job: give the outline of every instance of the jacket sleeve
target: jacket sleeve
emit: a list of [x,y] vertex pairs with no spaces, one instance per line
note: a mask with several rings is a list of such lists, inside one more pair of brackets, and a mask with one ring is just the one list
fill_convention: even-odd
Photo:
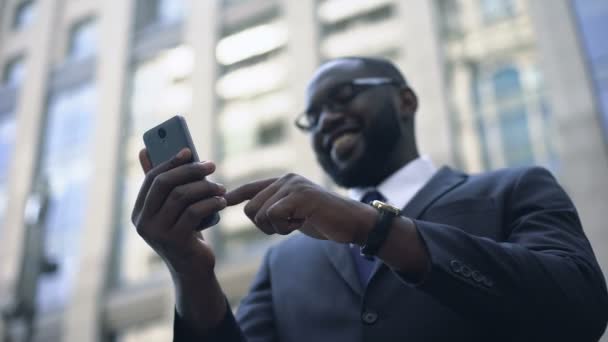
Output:
[[530,168],[523,172],[518,178],[507,201],[504,218],[506,225],[506,239],[500,242],[469,234],[457,227],[415,220],[418,231],[428,250],[431,260],[431,269],[424,281],[416,286],[451,309],[495,329],[510,331],[515,336],[539,336],[543,340],[595,341],[603,334],[608,317],[608,302],[605,282],[590,245],[584,234],[576,211],[570,199],[547,170],[540,168]]
[[182,319],[176,310],[174,324],[174,342],[238,342],[277,341],[274,323],[274,316],[272,308],[272,301],[270,275],[268,263],[270,251],[270,248],[265,257],[260,270],[254,280],[249,293],[240,303],[236,319],[231,310],[227,310],[225,317],[219,324],[204,335],[197,335],[195,331],[189,326],[189,323]]

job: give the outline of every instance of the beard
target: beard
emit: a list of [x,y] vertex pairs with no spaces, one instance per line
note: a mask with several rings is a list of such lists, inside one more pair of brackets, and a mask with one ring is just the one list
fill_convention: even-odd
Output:
[[347,188],[360,187],[372,187],[377,185],[388,176],[382,164],[387,162],[394,150],[401,136],[400,124],[397,111],[393,105],[387,101],[383,107],[376,114],[376,119],[371,121],[368,127],[365,127],[361,133],[361,137],[364,142],[364,151],[362,155],[349,166],[342,169],[338,168],[328,152],[317,153],[317,160],[321,166],[337,185]]

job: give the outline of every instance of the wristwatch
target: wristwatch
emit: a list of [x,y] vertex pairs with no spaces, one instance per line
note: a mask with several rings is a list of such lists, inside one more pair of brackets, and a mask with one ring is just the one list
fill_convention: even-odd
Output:
[[361,247],[360,252],[363,256],[370,258],[376,255],[385,241],[388,235],[392,222],[395,217],[400,216],[401,211],[400,209],[378,200],[371,201],[371,206],[377,209],[379,214],[375,224],[368,236],[365,244]]

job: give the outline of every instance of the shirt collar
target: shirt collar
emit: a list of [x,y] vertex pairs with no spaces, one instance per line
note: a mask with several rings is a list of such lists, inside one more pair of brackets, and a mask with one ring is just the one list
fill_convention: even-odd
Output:
[[[415,195],[433,176],[437,170],[431,160],[428,156],[421,156],[411,161],[396,171],[382,182],[376,189],[386,198],[388,203],[399,208],[404,208]],[[349,190],[349,198],[360,201],[367,192],[375,188],[353,188]]]

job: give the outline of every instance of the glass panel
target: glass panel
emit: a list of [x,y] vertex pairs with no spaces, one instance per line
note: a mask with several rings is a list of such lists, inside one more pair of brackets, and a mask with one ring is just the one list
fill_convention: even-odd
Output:
[[461,11],[459,2],[456,0],[436,0],[440,17],[439,23],[439,27],[442,38],[446,39],[450,39],[452,37],[459,37],[463,32],[461,20]]
[[3,85],[17,87],[22,83],[25,76],[25,68],[24,61],[22,57],[17,57],[10,60],[5,67],[3,74],[2,81]]
[[608,30],[608,2],[601,0],[574,0],[573,6],[578,18],[578,22],[580,29],[581,37],[590,67],[590,72],[595,84],[599,107],[601,121],[603,125],[604,135],[608,143],[608,101],[607,97],[608,91],[608,43],[605,38],[605,35]]
[[87,84],[55,95],[50,98],[44,144],[42,151],[42,176],[48,180],[50,200],[44,227],[46,236],[45,242],[46,254],[60,266],[55,273],[43,275],[40,280],[37,299],[40,311],[45,312],[62,308],[66,303],[74,278],[77,267],[82,226],[84,222],[83,218],[86,208],[87,191],[91,172],[91,140],[94,124],[94,112],[96,97],[95,85]]
[[268,123],[262,124],[258,130],[257,142],[259,146],[263,146],[270,145],[278,143],[282,141],[285,135],[286,129],[286,124],[285,120],[278,120]]
[[499,123],[504,154],[507,165],[512,166],[528,165],[534,163],[534,157],[531,145],[528,126],[528,120],[526,108],[522,105],[508,110],[503,110],[499,112]]
[[18,5],[16,9],[15,14],[13,21],[13,27],[16,31],[24,28],[30,24],[33,20],[35,15],[35,5],[34,1],[24,1]]
[[142,137],[144,132],[153,126],[177,114],[190,113],[192,104],[192,87],[190,77],[193,66],[193,52],[189,47],[181,46],[163,52],[155,57],[136,66],[133,76],[133,87],[130,104],[130,115],[128,119],[128,131],[124,149],[124,168],[122,173],[121,198],[122,206],[119,231],[120,253],[119,269],[117,276],[119,283],[133,283],[146,279],[152,274],[165,269],[160,260],[153,251],[138,235],[134,228],[130,217],[133,206],[144,177],[138,159],[139,150],[144,147]]
[[160,0],[158,14],[159,12],[159,21],[163,23],[171,23],[180,21],[183,17],[185,12],[185,5],[184,0]]
[[72,60],[81,59],[92,56],[96,53],[97,43],[97,38],[95,20],[90,19],[76,25],[72,30],[70,38],[70,46],[68,54],[68,58]]
[[496,105],[503,149],[506,163],[509,166],[530,164],[534,162],[533,152],[531,142],[529,135],[527,111],[524,102],[524,98],[520,80],[519,72],[513,68],[506,68],[498,71],[493,75],[492,80],[495,102]]
[[514,14],[514,4],[513,0],[481,0],[481,6],[482,16],[485,23],[490,23],[513,16]]
[[137,18],[136,29],[139,30],[144,29],[149,26],[156,24],[169,24],[181,21],[183,18],[186,10],[184,0],[138,0],[137,5]]
[[517,70],[510,68],[498,71],[494,74],[493,79],[493,86],[495,97],[497,102],[501,102],[510,98],[517,97],[521,96],[522,89],[520,83],[519,74]]
[[2,229],[4,222],[5,212],[8,199],[7,189],[9,168],[15,144],[16,132],[16,121],[13,113],[0,113],[0,234],[2,233]]
[[[286,162],[290,150],[286,148],[287,124],[291,122],[295,107],[289,90],[289,60],[285,48],[289,33],[281,16],[279,9],[242,25],[237,28],[231,27],[220,28],[221,36],[216,47],[217,62],[222,65],[215,87],[216,93],[220,100],[217,121],[221,143],[217,145],[216,156],[219,164],[221,181],[229,188],[255,180],[282,173],[287,167]],[[220,225],[211,232],[214,243],[214,250],[220,264],[240,263],[245,259],[260,255],[273,241],[256,229],[242,213],[244,204],[222,210]],[[261,42],[258,47],[250,42]]]

